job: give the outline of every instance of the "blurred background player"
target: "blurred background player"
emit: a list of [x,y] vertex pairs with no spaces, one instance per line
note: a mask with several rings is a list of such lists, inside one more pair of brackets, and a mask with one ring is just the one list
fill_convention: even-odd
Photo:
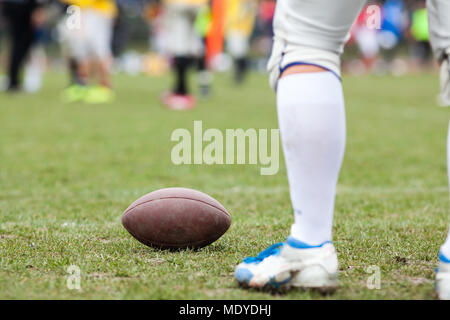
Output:
[[162,101],[165,106],[171,109],[190,109],[194,107],[196,102],[194,97],[190,92],[187,81],[188,69],[196,63],[201,63],[198,59],[204,59],[205,46],[202,40],[202,36],[196,27],[196,22],[199,14],[204,13],[207,9],[209,5],[209,0],[164,0],[165,28],[165,33],[167,36],[167,52],[173,59],[172,68],[175,79],[175,83],[172,90],[163,94]]
[[201,39],[202,47],[198,58],[197,65],[197,80],[199,88],[200,96],[202,98],[209,98],[211,89],[212,75],[208,68],[207,45],[207,40],[208,34],[210,30],[212,21],[212,13],[209,5],[203,7],[197,15],[195,23],[195,28],[197,32]]
[[117,7],[114,0],[61,0],[65,3],[69,5],[67,12],[68,14],[60,26],[61,38],[63,43],[63,47],[69,60],[69,64],[72,71],[74,84],[65,89],[63,97],[67,102],[82,101],[89,103],[105,103],[114,100],[114,93],[111,87],[110,73],[111,75],[112,54],[111,49],[114,20],[117,14]]
[[234,78],[237,84],[241,83],[244,79],[248,69],[248,57],[250,46],[250,40],[254,27],[258,6],[258,0],[228,0],[226,27],[226,41],[228,53],[231,55],[234,61]]
[[[441,76],[440,80],[441,86],[441,92],[439,96],[439,101],[442,106],[450,106],[450,1],[442,0],[428,0],[427,5],[429,25],[429,35],[433,51],[435,56],[439,62],[441,67]],[[437,295],[440,299],[450,300],[450,229],[445,243],[441,247],[439,253],[439,264],[436,276],[436,284],[435,288]],[[447,169],[449,172],[449,184],[450,182],[450,122],[447,140]]]
[[7,91],[14,92],[21,89],[21,83],[20,74],[35,38],[35,30],[41,26],[45,20],[45,14],[42,8],[43,1],[33,0],[3,0],[2,7],[2,14],[6,21],[7,26],[8,36],[10,43],[9,47],[10,49],[8,67],[8,82],[6,88]]
[[375,26],[368,26],[367,20],[373,12],[369,3],[363,9],[359,15],[351,30],[352,40],[354,40],[356,44],[361,55],[362,60],[365,71],[372,72],[375,63],[378,58],[379,49],[378,36],[378,31]]
[[378,38],[379,44],[382,50],[382,54],[385,60],[387,68],[391,68],[400,44],[403,39],[408,26],[408,18],[405,6],[404,1],[400,0],[386,0],[382,7],[382,18],[381,29],[378,33]]
[[[351,27],[365,4],[364,0],[343,0],[336,2],[325,0],[278,0],[274,23],[275,40],[268,66],[271,86],[276,90],[278,117],[294,215],[294,223],[291,227],[290,234],[285,242],[275,244],[254,257],[245,258],[235,269],[235,277],[241,285],[253,288],[288,289],[293,287],[302,288],[311,288],[326,292],[334,291],[338,285],[338,258],[333,244],[332,227],[337,183],[345,150],[346,136],[346,125],[345,108],[341,78],[340,58]],[[444,102],[450,102],[449,66],[450,42],[450,0],[428,0],[431,39],[436,56],[440,62],[442,70],[441,97]],[[439,254],[439,269],[436,279],[436,292],[441,299],[450,299],[450,234]],[[450,156],[450,141],[448,147]]]

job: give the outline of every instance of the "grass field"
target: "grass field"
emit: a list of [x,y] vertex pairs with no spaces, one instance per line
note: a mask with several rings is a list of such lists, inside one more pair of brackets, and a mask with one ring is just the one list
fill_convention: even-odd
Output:
[[[45,89],[36,95],[0,95],[0,299],[7,299],[335,299],[431,299],[438,248],[444,240],[448,223],[448,199],[445,152],[448,111],[434,106],[439,81],[436,76],[378,77],[344,78],[347,109],[348,145],[339,184],[334,227],[334,239],[340,261],[340,290],[332,296],[324,297],[316,293],[296,291],[281,296],[239,289],[233,278],[234,267],[243,257],[254,254],[287,236],[292,217],[283,159],[278,175],[261,177],[258,165],[174,166],[169,159],[172,143],[169,137],[175,128],[193,129],[193,120],[203,120],[203,126],[209,128],[277,128],[274,93],[268,88],[266,75],[253,75],[244,87],[237,90],[226,75],[216,77],[214,96],[191,112],[173,112],[163,109],[158,103],[158,95],[170,83],[170,79],[120,76],[115,77],[118,99],[111,105],[63,105],[58,98],[66,80],[63,75],[53,74],[46,78]],[[199,251],[166,252],[148,248],[136,241],[125,231],[120,222],[122,212],[136,198],[153,190],[171,186],[183,186],[202,190],[219,200],[232,213],[232,227],[219,241]],[[72,264],[81,268],[81,291],[67,289],[67,268]],[[365,283],[371,275],[365,271],[371,265],[381,269],[381,289],[369,290]]]

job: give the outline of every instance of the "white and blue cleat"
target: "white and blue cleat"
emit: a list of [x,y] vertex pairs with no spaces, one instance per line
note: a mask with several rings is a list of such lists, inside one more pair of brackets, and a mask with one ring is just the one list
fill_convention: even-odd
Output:
[[315,289],[324,293],[329,293],[335,291],[337,287],[338,263],[335,248],[331,242],[326,242],[316,246],[312,246],[297,240],[290,236],[286,242],[276,244],[263,251],[256,257],[245,258],[236,268],[235,272],[235,276],[239,284],[244,287],[249,288],[265,289],[276,291],[284,291],[292,288]]
[[438,298],[442,300],[450,300],[450,259],[441,253],[439,255],[439,264],[436,275],[436,283],[435,287],[436,293]]

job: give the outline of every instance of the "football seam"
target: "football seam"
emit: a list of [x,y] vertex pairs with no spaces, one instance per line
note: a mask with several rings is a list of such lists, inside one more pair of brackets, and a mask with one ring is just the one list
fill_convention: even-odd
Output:
[[150,203],[150,202],[158,200],[173,199],[181,199],[195,201],[200,202],[204,204],[208,205],[218,210],[222,213],[226,215],[231,218],[231,215],[226,211],[222,210],[222,209],[207,202],[200,200],[190,198],[182,197],[164,197],[166,198],[161,198],[153,199],[140,203],[131,208],[127,209],[124,213],[123,216],[127,216],[130,211],[144,204]]

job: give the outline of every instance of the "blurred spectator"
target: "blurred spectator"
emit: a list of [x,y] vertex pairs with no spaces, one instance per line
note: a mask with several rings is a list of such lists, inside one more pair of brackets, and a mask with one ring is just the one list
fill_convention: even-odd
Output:
[[117,14],[114,20],[114,23],[112,35],[112,44],[111,42],[112,50],[112,54],[114,57],[118,57],[122,54],[125,47],[127,43],[129,35],[128,28],[125,19],[124,7],[117,1]]
[[404,1],[400,0],[388,0],[383,4],[382,13],[383,18],[382,20],[381,29],[378,34],[380,47],[384,50],[384,56],[389,62],[393,59],[399,44],[402,40],[408,23],[407,13]]
[[11,92],[17,91],[21,89],[20,81],[20,74],[27,56],[36,36],[35,29],[41,26],[45,20],[45,13],[42,7],[43,3],[37,0],[3,0],[2,8],[2,12],[7,24],[7,32],[9,36],[10,45],[10,49],[8,67],[8,79],[7,90]]
[[235,63],[235,79],[236,83],[240,83],[244,80],[248,67],[248,57],[250,45],[250,37],[253,31],[257,10],[257,0],[228,0],[226,40],[228,51],[233,58]]
[[[69,6],[68,11],[69,15],[64,19],[60,25],[61,40],[66,54],[70,62],[71,68],[74,68],[77,76],[75,77],[76,83],[72,85],[64,91],[63,96],[65,101],[69,102],[82,101],[89,103],[106,103],[114,100],[115,96],[114,92],[111,87],[110,71],[112,59],[112,38],[114,19],[117,15],[117,7],[114,0],[61,0]],[[98,77],[98,85],[94,85],[89,81],[93,82],[94,75]]]
[[378,57],[379,49],[378,37],[377,36],[378,31],[374,26],[373,28],[368,26],[368,20],[371,14],[374,14],[370,10],[369,3],[363,9],[357,19],[351,30],[351,35],[357,46],[362,57],[364,67],[366,71],[372,71],[373,66]]
[[428,64],[431,60],[431,52],[432,54],[431,46],[429,42],[428,21],[425,1],[420,1],[417,5],[416,9],[412,13],[410,33],[414,41],[412,46],[412,50],[413,56],[418,61],[420,65],[424,66]]

